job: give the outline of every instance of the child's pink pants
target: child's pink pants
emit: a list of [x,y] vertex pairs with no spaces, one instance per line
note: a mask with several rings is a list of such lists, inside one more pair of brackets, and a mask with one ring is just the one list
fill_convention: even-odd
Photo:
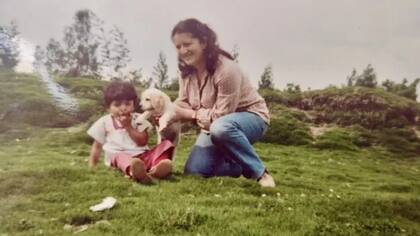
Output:
[[172,160],[172,157],[174,146],[169,140],[165,140],[158,144],[152,149],[143,153],[138,156],[133,156],[130,154],[123,152],[118,153],[114,154],[111,158],[111,166],[119,169],[128,176],[129,174],[129,168],[132,158],[138,158],[145,163],[146,171],[148,172],[161,161],[167,159]]

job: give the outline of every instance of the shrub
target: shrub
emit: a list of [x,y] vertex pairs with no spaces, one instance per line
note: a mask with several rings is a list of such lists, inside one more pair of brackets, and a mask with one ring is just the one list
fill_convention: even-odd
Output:
[[344,129],[338,128],[327,132],[320,136],[313,144],[314,147],[321,149],[334,149],[354,151],[358,150],[358,145],[367,145],[368,143],[361,136],[359,132]]
[[262,140],[264,142],[280,144],[289,145],[305,145],[311,143],[312,139],[309,129],[305,123],[301,122],[288,113],[284,112],[276,118],[271,119],[270,124],[267,131]]
[[373,132],[373,136],[377,144],[383,146],[389,151],[400,156],[408,157],[415,156],[419,157],[420,153],[420,141],[413,130],[408,128],[388,128],[386,129],[378,130]]

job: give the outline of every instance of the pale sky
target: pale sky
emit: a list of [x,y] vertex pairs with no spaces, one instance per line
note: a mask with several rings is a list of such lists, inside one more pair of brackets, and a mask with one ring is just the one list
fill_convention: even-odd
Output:
[[360,73],[368,64],[372,64],[376,71],[379,81],[389,79],[400,82],[404,77],[411,81],[420,76],[420,1],[412,0],[338,0],[284,0],[233,0],[229,1],[205,0],[153,0],[148,1],[134,0],[67,0],[0,0],[0,25],[8,24],[12,19],[17,22],[22,37],[31,42],[44,47],[50,38],[62,39],[64,27],[71,24],[76,10],[89,8],[109,26],[114,25],[121,29],[127,38],[132,60],[130,65],[135,68],[143,68],[143,75],[148,77],[157,61],[159,50],[166,54],[171,78],[176,76],[176,54],[170,38],[170,32],[177,22],[186,18],[194,17],[208,24],[218,35],[220,44],[226,51],[231,51],[236,43],[239,47],[239,62],[244,71],[256,85],[266,65],[272,64],[276,87],[283,88],[290,82],[301,85],[303,89],[310,88],[314,89],[323,88],[331,84],[342,85],[354,67]]

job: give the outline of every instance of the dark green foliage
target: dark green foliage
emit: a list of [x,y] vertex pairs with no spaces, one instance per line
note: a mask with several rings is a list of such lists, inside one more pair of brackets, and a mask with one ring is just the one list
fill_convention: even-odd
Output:
[[293,106],[301,100],[302,100],[302,93],[292,93],[285,91],[281,91],[273,89],[260,89],[259,92],[266,102],[266,103],[270,105],[281,104],[287,106]]
[[360,134],[359,132],[342,129],[338,128],[327,132],[320,136],[313,144],[314,147],[322,149],[341,150],[345,150],[354,151],[358,150],[358,146],[367,146],[368,144]]
[[404,127],[408,125],[414,125],[416,122],[416,118],[420,113],[420,106],[414,101],[386,92],[381,89],[373,89],[361,87],[347,87],[342,89],[332,88],[315,91],[305,92],[300,100],[295,101],[292,105],[301,109],[314,111],[314,121],[317,123],[335,123],[342,126],[348,126],[357,124],[370,129],[378,129],[384,127]]
[[19,60],[19,52],[18,45],[16,41],[18,34],[19,34],[16,23],[12,21],[9,26],[5,25],[0,25],[0,68],[5,69],[12,69],[18,64]]
[[372,133],[374,139],[377,144],[382,146],[391,152],[396,154],[401,157],[416,157],[420,156],[420,141],[413,130],[408,128],[386,128],[388,129],[383,129],[375,131]]
[[168,66],[166,62],[166,57],[164,53],[160,51],[157,64],[153,68],[153,77],[155,84],[156,87],[160,89],[166,88],[168,85],[169,80],[168,73]]
[[408,80],[404,78],[402,82],[403,83],[396,83],[392,81],[388,80],[384,81],[382,85],[388,93],[389,92],[394,93],[394,94],[408,98],[412,100],[416,101],[417,97],[416,89],[419,82],[420,82],[420,78],[415,79],[411,84],[407,84]]
[[73,18],[74,20],[71,25],[64,28],[64,34],[62,42],[51,38],[46,46],[46,67],[51,71],[72,77],[87,76],[95,78],[105,77],[108,78],[118,78],[122,76],[121,69],[126,67],[127,63],[131,60],[129,56],[129,50],[127,47],[127,42],[122,31],[115,26],[108,32],[104,32],[103,21],[94,12],[88,9],[77,10]]
[[259,92],[263,97],[267,104],[279,104],[288,105],[289,103],[289,101],[286,96],[282,92],[270,89],[260,89]]
[[295,118],[292,114],[285,110],[281,111],[276,117],[271,119],[269,128],[268,129],[262,140],[264,142],[281,144],[288,145],[305,145],[310,143],[312,139],[310,133],[309,129],[306,124],[302,122]]
[[365,69],[361,75],[356,77],[354,85],[357,86],[359,86],[371,88],[375,88],[377,85],[376,73],[375,72],[373,67],[369,64]]
[[264,70],[263,74],[261,76],[259,83],[258,82],[259,89],[272,89],[270,90],[274,89],[273,76],[272,67],[273,66],[269,65],[265,67]]

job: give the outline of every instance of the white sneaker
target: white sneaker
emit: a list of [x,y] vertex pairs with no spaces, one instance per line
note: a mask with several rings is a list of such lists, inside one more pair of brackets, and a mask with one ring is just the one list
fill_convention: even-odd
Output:
[[259,186],[266,187],[275,187],[275,183],[273,177],[266,172],[259,178],[258,183],[261,185]]

